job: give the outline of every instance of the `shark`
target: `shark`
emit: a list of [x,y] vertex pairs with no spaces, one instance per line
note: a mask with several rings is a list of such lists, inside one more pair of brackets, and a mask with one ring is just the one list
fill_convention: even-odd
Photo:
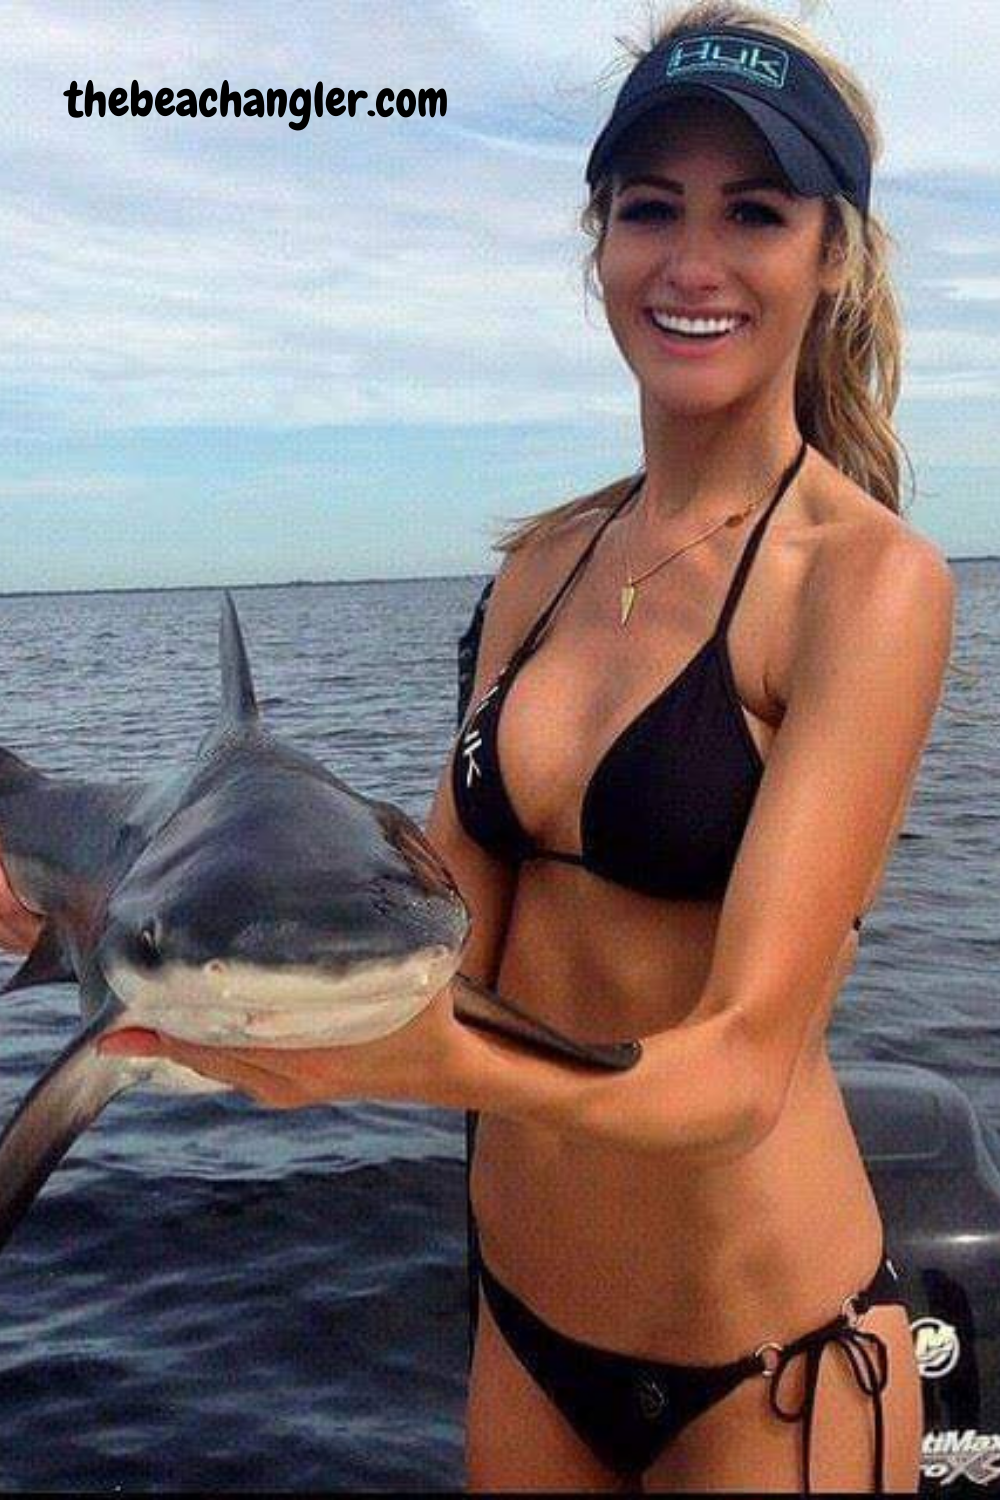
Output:
[[168,1059],[102,1055],[100,1038],[132,1025],[208,1046],[308,1047],[364,1044],[404,1027],[450,983],[456,1019],[573,1066],[620,1070],[634,1066],[642,1051],[639,1042],[580,1043],[459,970],[471,928],[470,912],[443,861],[416,823],[390,802],[362,796],[318,759],[270,731],[263,722],[235,602],[223,594],[219,632],[221,691],[218,714],[187,762],[151,779],[116,783],[55,777],[0,748],[0,855],[11,889],[41,921],[37,942],[3,990],[63,982],[79,987],[80,1029],[28,1092],[0,1135],[0,1249],[5,1244],[64,1155],[113,1098],[136,1085],[174,1092],[226,1088]]

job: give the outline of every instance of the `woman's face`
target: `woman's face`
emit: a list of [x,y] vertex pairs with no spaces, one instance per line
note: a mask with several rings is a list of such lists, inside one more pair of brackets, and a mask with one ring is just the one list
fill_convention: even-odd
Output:
[[[616,158],[610,216],[597,261],[608,321],[619,348],[647,396],[664,409],[693,415],[727,405],[768,386],[777,393],[793,386],[800,345],[818,294],[837,290],[838,268],[821,266],[824,200],[797,196],[789,191],[763,139],[738,111],[722,102],[687,99],[648,117],[633,129]],[[660,325],[670,315],[738,314],[741,321],[733,332],[702,342],[665,332]],[[734,189],[733,183],[763,177],[776,185]]]

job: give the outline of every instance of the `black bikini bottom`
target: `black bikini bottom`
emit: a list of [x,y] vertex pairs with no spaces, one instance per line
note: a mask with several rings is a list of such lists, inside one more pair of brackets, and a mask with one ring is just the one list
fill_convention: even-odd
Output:
[[[769,1340],[744,1357],[725,1364],[702,1366],[652,1361],[602,1349],[568,1337],[548,1326],[479,1262],[481,1285],[493,1317],[511,1350],[581,1438],[607,1467],[624,1478],[637,1478],[686,1425],[752,1375],[767,1377],[771,1408],[782,1421],[803,1421],[804,1494],[810,1494],[809,1475],[813,1409],[821,1359],[830,1344],[839,1345],[861,1390],[872,1398],[874,1410],[874,1484],[876,1493],[884,1493],[882,1392],[888,1380],[888,1350],[882,1338],[857,1326],[858,1319],[871,1305],[903,1302],[898,1273],[890,1258],[884,1254],[875,1275],[864,1289],[845,1300],[840,1313],[824,1325],[782,1346]],[[806,1357],[804,1394],[798,1407],[784,1407],[781,1402],[782,1376],[799,1353]]]

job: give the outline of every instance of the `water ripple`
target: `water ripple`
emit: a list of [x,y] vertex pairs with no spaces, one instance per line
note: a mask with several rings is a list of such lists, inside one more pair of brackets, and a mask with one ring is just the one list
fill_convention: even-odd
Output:
[[[270,1115],[233,1096],[179,1099],[134,1091],[115,1101],[55,1175],[0,1260],[0,1488],[110,1490],[460,1489],[460,1426],[465,1374],[463,1145],[460,1121],[443,1112],[366,1104]],[[961,595],[955,657],[974,677],[951,677],[901,837],[834,1021],[836,1057],[919,1063],[961,1082],[992,1129],[1000,1131],[998,834],[1000,634],[1000,567],[956,566]],[[452,739],[456,642],[480,589],[474,579],[236,591],[268,719],[362,790],[389,797],[423,817]],[[152,774],[187,756],[216,712],[218,595],[180,592],[0,599],[5,675],[0,742],[53,772],[117,777]],[[0,1108],[6,1114],[76,1025],[72,993],[47,989],[5,999],[0,1056]]]

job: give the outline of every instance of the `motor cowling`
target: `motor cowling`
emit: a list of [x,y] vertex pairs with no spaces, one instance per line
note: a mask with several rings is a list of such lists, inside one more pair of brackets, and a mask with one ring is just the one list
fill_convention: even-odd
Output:
[[923,1391],[924,1411],[921,1493],[975,1493],[992,1488],[1000,1494],[1000,1170],[969,1099],[958,1085],[929,1070],[909,1065],[877,1063],[840,1066],[837,1074],[884,1221],[887,1247],[902,1272]]

